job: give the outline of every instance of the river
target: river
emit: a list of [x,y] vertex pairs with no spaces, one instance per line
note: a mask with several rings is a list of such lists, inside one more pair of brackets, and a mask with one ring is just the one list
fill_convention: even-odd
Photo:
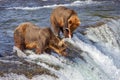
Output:
[[[68,54],[72,54],[72,58],[70,59],[57,55],[54,53],[51,55],[48,54],[36,55],[34,53],[28,56],[25,56],[25,60],[29,62],[30,63],[34,63],[48,70],[52,73],[58,77],[54,77],[50,75],[40,74],[35,75],[30,79],[34,80],[49,80],[62,80],[120,80],[120,27],[120,2],[116,0],[117,1],[111,0],[107,1],[99,0],[94,1],[90,0],[81,0],[77,1],[73,0],[24,0],[0,0],[0,62],[6,63],[7,60],[9,65],[9,62],[8,56],[10,59],[13,55],[13,46],[15,50],[16,48],[14,47],[13,34],[14,30],[20,23],[25,22],[31,22],[42,27],[50,27],[50,23],[49,19],[52,9],[58,6],[65,6],[75,10],[78,14],[79,17],[81,21],[81,25],[80,26],[74,33],[74,37],[71,39],[65,39],[65,41],[69,43],[71,48],[71,52]],[[19,73],[17,74],[14,72],[9,72],[9,67],[8,69],[8,73],[5,73],[3,77],[1,75],[0,80],[29,80],[29,78],[24,75],[25,74],[20,75]],[[55,69],[52,67],[48,65],[48,64],[56,66],[59,66],[59,69]],[[13,62],[14,60],[9,59]]]

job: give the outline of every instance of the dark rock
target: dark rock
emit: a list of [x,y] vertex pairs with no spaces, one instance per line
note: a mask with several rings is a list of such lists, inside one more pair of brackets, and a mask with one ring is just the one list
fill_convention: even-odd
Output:
[[4,76],[4,74],[14,73],[20,75],[24,74],[27,78],[31,79],[32,77],[36,75],[40,75],[44,74],[52,76],[56,78],[59,78],[54,74],[52,73],[47,69],[41,66],[34,63],[32,63],[25,61],[26,60],[13,56],[15,57],[7,58],[5,57],[0,60],[0,76]]

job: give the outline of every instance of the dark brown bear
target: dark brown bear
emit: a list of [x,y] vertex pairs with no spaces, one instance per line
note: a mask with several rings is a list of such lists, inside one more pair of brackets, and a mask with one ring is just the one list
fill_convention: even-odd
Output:
[[49,28],[41,28],[29,22],[26,22],[21,24],[15,29],[14,34],[14,38],[15,46],[18,48],[23,51],[26,49],[35,49],[35,52],[38,54],[40,54],[47,51],[51,51],[52,50],[61,55],[65,56],[66,54],[65,49],[66,51],[66,46],[64,42],[55,36],[51,29]]
[[50,18],[50,21],[53,28],[54,32],[56,35],[56,36],[60,36],[60,31],[62,31],[62,33],[63,33],[65,37],[67,37],[71,38],[73,34],[73,31],[80,25],[80,21],[77,14],[74,10],[67,8],[63,6],[60,6],[56,8],[52,11]]

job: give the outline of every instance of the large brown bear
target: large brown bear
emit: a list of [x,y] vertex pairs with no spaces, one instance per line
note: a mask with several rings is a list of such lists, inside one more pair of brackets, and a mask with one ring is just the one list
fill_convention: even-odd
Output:
[[61,55],[65,56],[66,54],[65,49],[66,51],[66,46],[64,42],[54,35],[54,34],[50,28],[41,28],[29,22],[26,22],[21,24],[15,29],[14,34],[14,38],[15,46],[18,48],[23,51],[26,49],[34,49],[37,54],[40,54],[44,52],[50,51],[52,50]]
[[60,36],[60,31],[62,31],[62,33],[63,33],[65,37],[67,37],[71,38],[73,34],[73,32],[80,24],[80,19],[79,19],[77,14],[74,10],[67,8],[63,6],[60,6],[56,8],[52,11],[50,18],[50,21],[53,28],[54,32],[56,35],[56,36]]

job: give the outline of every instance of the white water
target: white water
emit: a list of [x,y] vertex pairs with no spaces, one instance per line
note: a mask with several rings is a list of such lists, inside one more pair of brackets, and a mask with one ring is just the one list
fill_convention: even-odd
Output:
[[[46,68],[52,72],[50,73],[55,73],[58,77],[57,79],[51,76],[47,75],[38,75],[34,76],[31,80],[72,80],[120,80],[120,62],[119,64],[120,58],[119,59],[120,53],[120,47],[118,44],[120,40],[120,20],[114,20],[112,19],[111,21],[104,25],[98,28],[92,28],[88,30],[89,35],[85,36],[84,36],[80,34],[79,33],[74,36],[72,40],[70,39],[65,39],[68,41],[75,47],[76,47],[82,50],[83,52],[76,53],[82,55],[86,61],[86,62],[82,60],[82,59],[75,56],[73,60],[73,61],[57,55],[54,53],[51,55],[45,53],[40,55],[35,55],[34,53],[30,52],[28,52],[32,54],[28,56],[27,56],[22,52],[15,47],[13,48],[16,49],[18,52],[17,56],[24,57],[26,61],[33,63],[35,63]],[[19,75],[11,73],[12,74],[5,74],[5,76],[4,77],[0,77],[0,80],[30,80],[24,75]],[[9,9],[15,9],[30,10],[34,10],[44,8],[53,8],[57,6],[59,6],[55,4],[53,5],[49,5],[38,7],[16,7],[6,8]],[[87,4],[101,4],[98,2],[93,2],[90,0],[89,0],[84,3],[81,1],[76,1],[70,4],[64,4],[65,7],[66,6],[79,6]],[[60,66],[62,68],[59,70],[57,70],[44,63],[47,63]],[[0,61],[10,63],[12,62],[1,60]],[[89,39],[90,39],[96,43],[92,43]],[[59,4],[62,5],[64,5],[63,4]],[[18,62],[13,62],[16,63]]]
[[[18,51],[18,56],[26,58],[25,59],[25,60],[31,63],[35,63],[49,70],[50,70],[50,72],[55,74],[59,78],[55,78],[51,76],[47,75],[40,75],[32,76],[34,77],[30,80],[47,80],[49,77],[49,80],[120,80],[120,62],[119,64],[120,58],[119,60],[120,53],[119,46],[115,46],[111,44],[112,40],[115,44],[116,41],[115,40],[119,39],[119,25],[119,20],[113,20],[113,19],[111,20],[105,24],[104,23],[101,27],[93,28],[89,28],[87,37],[82,35],[78,33],[71,39],[65,39],[65,41],[67,41],[72,44],[72,47],[82,50],[82,52],[79,52],[79,50],[77,50],[78,52],[73,54],[79,54],[83,56],[84,60],[80,58],[78,57],[80,56],[72,56],[75,58],[72,60],[70,60],[61,56],[56,55],[56,53],[52,53],[52,55],[51,55],[44,53],[40,55],[37,55],[30,51],[26,51],[26,53],[32,53],[28,56],[25,55],[25,54],[15,47],[13,48]],[[5,74],[5,76],[4,77],[0,77],[0,80],[7,80],[7,79],[11,80],[15,79],[16,80],[29,80],[26,76],[22,75],[19,75],[11,73],[9,74]],[[56,70],[54,67],[50,67],[48,64],[49,64],[55,65],[60,67],[60,70]],[[10,63],[12,63],[8,61],[0,60],[0,61]],[[103,32],[99,33],[99,32],[101,28]],[[90,39],[95,42],[93,43],[88,39]],[[99,38],[95,38],[98,37],[99,35]],[[107,39],[108,37],[109,39],[109,40]],[[20,61],[19,63],[21,64]],[[114,25],[114,29],[113,27]],[[104,34],[104,38],[103,36]],[[49,63],[47,64],[45,63]],[[92,33],[93,32],[95,33]]]
[[99,48],[100,51],[104,54],[108,56],[113,60],[115,65],[119,68],[120,68],[120,62],[119,64],[120,58],[119,59],[120,53],[120,19],[116,20],[112,19],[110,19],[107,23],[100,26],[101,27],[93,28],[89,29],[88,27],[87,33],[89,33],[85,36],[87,37],[94,42],[95,42],[94,45],[98,48]]
[[67,4],[59,4],[47,5],[35,7],[26,7],[28,6],[24,7],[20,6],[21,7],[10,7],[6,9],[13,9],[20,10],[18,9],[23,10],[36,10],[44,8],[53,8],[59,6],[79,6],[92,5],[99,5],[103,2],[91,1],[93,0],[88,0],[86,1],[75,1],[71,3]]

